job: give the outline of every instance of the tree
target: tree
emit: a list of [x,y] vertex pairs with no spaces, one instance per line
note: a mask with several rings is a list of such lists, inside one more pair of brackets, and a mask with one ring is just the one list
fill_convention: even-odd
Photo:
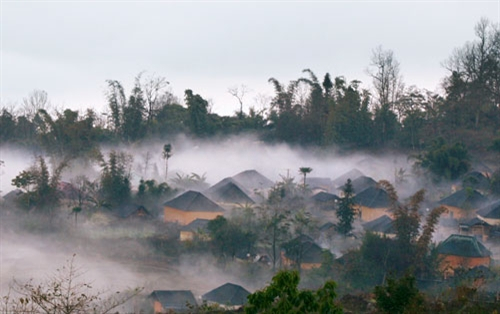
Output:
[[336,227],[337,231],[345,236],[350,233],[353,229],[352,225],[356,216],[356,212],[354,206],[354,191],[351,180],[348,179],[344,187],[343,191],[343,195],[339,201],[339,205],[337,210],[336,215],[339,220]]
[[468,151],[465,145],[461,143],[456,143],[452,145],[447,144],[443,138],[437,138],[424,153],[419,155],[415,163],[415,166],[426,169],[433,175],[436,180],[444,179],[449,180],[455,180],[468,171],[470,167],[469,156]]
[[146,80],[142,87],[145,96],[145,100],[147,107],[147,123],[149,127],[150,127],[154,117],[156,113],[159,109],[161,99],[164,94],[165,90],[169,83],[165,77],[150,75]]
[[130,198],[131,194],[130,171],[130,165],[133,157],[122,152],[111,151],[109,154],[109,161],[104,161],[103,159],[101,166],[102,168],[100,181],[101,187],[101,192],[106,202],[112,206],[117,206],[126,203]]
[[165,182],[167,182],[168,170],[168,159],[173,155],[172,150],[172,146],[170,143],[163,145],[163,149],[162,156],[165,161]]
[[251,91],[247,88],[247,86],[242,84],[241,87],[234,86],[229,88],[228,87],[228,92],[231,96],[235,97],[238,101],[240,106],[240,109],[238,115],[239,119],[241,119],[244,117],[243,110],[243,100],[246,94]]
[[[37,283],[32,279],[25,283],[21,283],[14,280],[13,287],[8,295],[3,296],[3,302],[0,306],[0,312],[5,313],[21,314],[28,313],[67,314],[100,313],[101,314],[110,313],[117,308],[138,295],[142,290],[142,288],[136,288],[124,293],[118,292],[111,294],[106,298],[102,298],[106,291],[93,291],[91,283],[81,280],[84,274],[83,270],[74,264],[75,254],[71,259],[45,282]],[[10,295],[13,291],[16,295]]]
[[254,245],[256,240],[256,236],[253,232],[244,230],[239,226],[233,223],[222,216],[218,216],[209,222],[207,227],[210,233],[211,240],[216,253],[225,260],[227,256],[233,260],[238,251],[245,250],[248,254]]
[[123,106],[122,113],[122,132],[123,138],[127,141],[135,141],[141,139],[145,134],[144,116],[146,111],[145,106],[144,94],[141,88],[140,79],[140,73],[135,80],[135,85],[129,98],[128,104],[125,106]]
[[387,283],[383,286],[376,286],[374,291],[377,308],[383,313],[392,314],[415,313],[422,313],[427,312],[423,306],[424,304],[424,298],[416,286],[416,280],[414,276],[407,274],[399,279],[388,278]]
[[193,94],[192,90],[185,90],[185,99],[188,109],[188,123],[191,131],[194,135],[199,136],[205,135],[210,133],[208,115],[208,102],[199,95],[197,94]]
[[400,64],[396,59],[392,50],[384,50],[380,45],[372,51],[371,64],[370,63],[371,68],[368,69],[368,73],[372,78],[378,105],[378,106],[389,105],[389,109],[394,110],[396,102],[398,101],[404,85],[400,73]]
[[312,168],[308,167],[301,167],[300,166],[299,171],[303,176],[303,187],[305,190],[306,186],[306,176],[307,174],[312,172],[313,170]]
[[122,120],[123,119],[122,115],[122,111],[126,104],[126,99],[123,87],[119,81],[113,80],[107,80],[108,87],[108,91],[106,93],[109,109],[110,107],[111,115],[110,119],[113,126],[114,135],[118,135],[121,130]]
[[333,281],[327,281],[322,287],[317,290],[299,290],[298,286],[300,279],[298,271],[279,271],[273,278],[269,286],[248,296],[248,302],[245,308],[245,313],[249,314],[266,313],[319,313],[338,314],[343,313],[342,307],[334,303],[336,296],[335,288],[337,284]]

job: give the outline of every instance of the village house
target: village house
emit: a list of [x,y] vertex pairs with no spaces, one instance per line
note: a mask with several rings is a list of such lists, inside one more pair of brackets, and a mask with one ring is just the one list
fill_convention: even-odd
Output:
[[395,228],[393,223],[393,219],[386,215],[383,216],[363,224],[362,226],[366,232],[370,232],[379,235],[383,237],[394,238],[396,234]]
[[211,220],[205,219],[200,219],[198,218],[193,221],[187,225],[183,226],[180,230],[180,234],[179,238],[181,242],[188,241],[194,241],[195,237],[202,241],[209,241],[210,239],[208,228],[208,222]]
[[[360,193],[366,189],[372,187],[377,187],[377,182],[373,179],[369,177],[365,176],[361,176],[353,180],[351,180],[351,184],[353,189],[354,194],[358,194]],[[345,188],[345,184],[336,189],[339,191],[339,195],[343,196],[343,192]]]
[[323,255],[325,251],[318,245],[314,241],[313,239],[306,235],[302,235],[284,244],[282,248],[281,255],[282,265],[285,267],[293,267],[300,263],[300,269],[310,269],[317,268],[321,267],[321,263],[323,262]]
[[492,227],[490,224],[483,220],[477,217],[459,223],[459,234],[469,235],[479,237],[482,241],[486,241],[488,239],[490,231]]
[[455,269],[459,268],[470,269],[481,265],[489,267],[491,262],[491,253],[476,237],[465,235],[454,234],[449,236],[446,240],[439,244],[437,248],[438,256],[440,263],[439,269],[444,273],[446,277],[454,274]]
[[254,200],[253,200],[245,190],[246,189],[237,184],[232,178],[226,178],[209,188],[205,193],[213,200],[226,209],[231,209],[237,206],[246,205],[251,205],[255,204]]
[[386,191],[383,189],[375,187],[368,187],[368,188],[357,194],[354,198],[355,209],[359,212],[360,217],[362,221],[371,221],[380,217],[384,215],[391,215],[389,210],[391,205],[391,201]]
[[349,179],[352,181],[359,177],[360,177],[365,175],[360,171],[357,169],[353,169],[336,178],[332,181],[333,186],[336,188],[337,188],[344,185],[347,181]]
[[247,303],[247,298],[250,292],[238,285],[231,283],[227,283],[206,293],[201,297],[203,301],[207,302],[207,304],[216,304],[226,309],[231,310],[236,310],[240,308]]
[[[444,206],[447,210],[447,218],[451,218],[459,220],[462,219],[466,219],[474,217],[475,211],[483,205],[487,203],[487,198],[477,191],[469,188],[467,188],[458,191],[444,198],[438,202],[439,205]],[[443,217],[446,215],[445,213]]]
[[155,290],[150,294],[149,299],[151,299],[153,303],[154,314],[165,313],[169,313],[188,312],[191,310],[188,305],[197,306],[196,300],[192,292],[188,290]]
[[491,203],[479,209],[476,214],[479,219],[484,220],[484,221],[493,226],[500,226],[500,200]]
[[186,225],[199,218],[204,219],[208,219],[210,220],[224,214],[224,209],[199,192],[193,191],[188,191],[165,203],[164,204],[164,222],[176,222],[182,225]]
[[319,192],[311,197],[310,199],[312,202],[313,207],[322,210],[328,211],[332,211],[336,210],[339,199],[340,198],[336,195],[331,193],[323,192]]

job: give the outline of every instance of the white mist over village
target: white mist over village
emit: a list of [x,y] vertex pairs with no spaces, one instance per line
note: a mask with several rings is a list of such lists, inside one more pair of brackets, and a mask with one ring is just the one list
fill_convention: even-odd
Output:
[[167,313],[496,313],[500,308],[500,2],[382,2],[378,1],[280,2],[71,1],[0,1],[0,314]]

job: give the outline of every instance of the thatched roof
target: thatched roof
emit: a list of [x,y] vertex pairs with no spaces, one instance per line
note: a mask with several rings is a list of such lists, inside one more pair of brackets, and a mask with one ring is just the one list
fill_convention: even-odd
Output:
[[500,219],[500,200],[499,200],[492,203],[481,208],[477,211],[477,215],[478,215],[484,218],[493,219]]
[[149,297],[156,301],[160,302],[164,310],[183,311],[189,310],[188,305],[197,306],[197,303],[194,296],[192,292],[188,290],[154,290]]
[[202,300],[204,300],[220,304],[221,305],[236,306],[245,304],[247,301],[247,296],[250,295],[250,292],[238,285],[230,283],[227,283],[206,293],[202,296]]
[[449,236],[446,240],[439,244],[437,248],[437,253],[445,255],[452,255],[464,257],[487,257],[491,256],[491,252],[474,236],[462,235],[454,234]]
[[247,170],[242,172],[241,172],[232,177],[236,182],[248,190],[252,191],[255,189],[266,189],[271,187],[275,184],[271,180],[267,178],[255,170]]
[[[375,187],[377,186],[377,182],[373,179],[369,177],[365,176],[361,176],[351,181],[353,181],[351,183],[355,194],[358,194],[366,189],[370,187]],[[336,189],[340,190],[344,190],[345,188],[345,184]]]
[[207,195],[209,195],[214,200],[218,202],[232,203],[249,204],[254,204],[255,202],[249,196],[244,189],[230,178],[226,178],[213,186],[206,191]]
[[331,182],[335,185],[333,186],[340,186],[344,185],[347,181],[349,178],[352,181],[359,177],[364,175],[362,172],[357,169],[353,169],[349,171],[338,177]]
[[354,203],[365,207],[374,208],[387,208],[391,205],[391,201],[387,193],[384,189],[374,187],[370,187],[355,195],[354,199]]
[[376,232],[387,234],[395,234],[395,229],[393,224],[393,220],[388,216],[387,215],[383,215],[383,216],[363,224],[363,229],[364,227],[365,231]]
[[439,201],[438,204],[444,205],[451,206],[463,209],[473,209],[478,208],[487,203],[488,199],[481,194],[477,191],[472,189],[462,189]]
[[224,209],[215,203],[199,192],[193,191],[187,191],[179,196],[163,204],[165,206],[185,211],[198,212],[224,212]]

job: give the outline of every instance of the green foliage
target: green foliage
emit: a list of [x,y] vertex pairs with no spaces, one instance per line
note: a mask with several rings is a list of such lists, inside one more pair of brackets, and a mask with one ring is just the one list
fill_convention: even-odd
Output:
[[218,216],[209,222],[207,227],[210,233],[211,242],[213,246],[215,254],[223,259],[229,258],[234,259],[237,253],[241,251],[248,253],[251,251],[257,239],[256,234],[248,230],[244,230],[238,225],[228,220],[222,216]]
[[455,180],[468,171],[470,167],[469,156],[467,149],[463,143],[456,143],[452,145],[447,144],[443,138],[439,138],[435,140],[425,153],[418,156],[417,159],[416,165],[429,170],[435,177],[437,179]]
[[109,154],[109,161],[103,161],[101,165],[102,168],[100,181],[101,183],[101,192],[104,198],[105,202],[113,206],[117,206],[125,203],[130,200],[131,193],[130,172],[129,168],[132,161],[132,157],[122,152],[111,151]]
[[211,134],[208,115],[208,102],[199,95],[198,94],[194,95],[192,91],[188,89],[185,92],[185,99],[188,109],[188,114],[189,118],[188,123],[190,130],[193,134],[197,136],[201,136]]
[[356,214],[354,206],[354,191],[351,180],[348,179],[344,187],[343,191],[344,195],[342,197],[339,201],[339,205],[337,210],[336,215],[339,220],[336,227],[337,231],[345,236],[350,233],[353,229],[352,225],[354,221]]
[[387,283],[383,286],[376,286],[374,290],[375,297],[377,308],[383,313],[392,314],[415,313],[422,313],[426,312],[424,306],[423,308],[424,300],[423,295],[421,294],[416,286],[416,281],[414,276],[408,274],[398,280],[391,278],[387,278]]
[[336,295],[335,289],[337,284],[332,281],[327,281],[324,286],[315,291],[311,290],[299,290],[298,286],[300,279],[298,272],[294,271],[279,271],[273,278],[269,286],[248,296],[248,303],[245,307],[245,313],[250,314],[263,313],[321,313],[338,314],[343,313],[342,308],[334,302]]

